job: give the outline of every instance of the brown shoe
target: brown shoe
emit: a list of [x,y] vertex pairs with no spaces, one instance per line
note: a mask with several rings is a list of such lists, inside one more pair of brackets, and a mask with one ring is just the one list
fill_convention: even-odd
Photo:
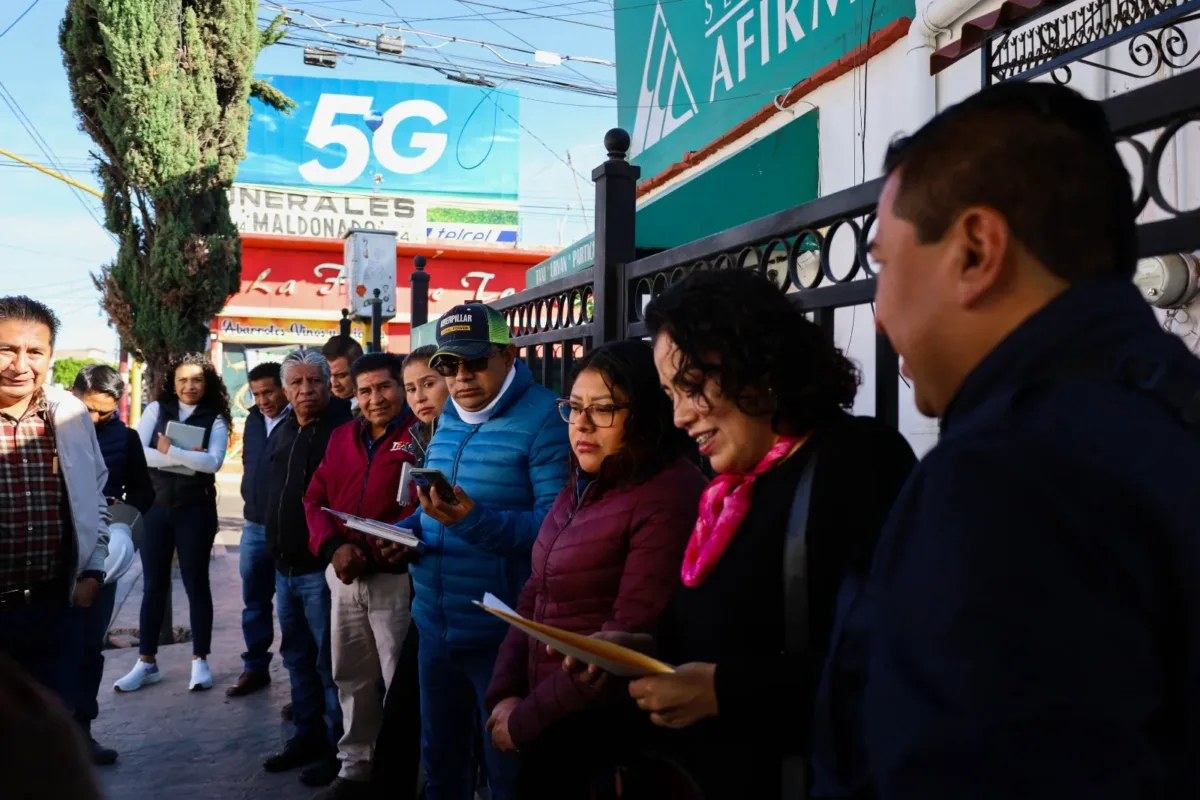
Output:
[[281,717],[284,721],[293,722],[293,706],[290,702],[281,707]]
[[267,687],[270,682],[269,673],[265,670],[248,671],[241,674],[234,685],[229,687],[226,691],[226,695],[230,697],[238,697],[248,695],[254,692]]

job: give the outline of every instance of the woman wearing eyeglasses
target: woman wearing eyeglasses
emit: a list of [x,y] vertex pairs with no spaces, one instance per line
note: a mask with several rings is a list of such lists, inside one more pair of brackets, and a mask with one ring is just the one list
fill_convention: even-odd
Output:
[[[532,555],[532,575],[520,595],[517,611],[527,618],[585,635],[609,631],[653,634],[676,586],[679,566],[705,480],[687,456],[693,450],[685,435],[673,427],[670,403],[661,391],[650,345],[640,341],[613,342],[588,353],[579,364],[569,397],[559,401],[559,411],[568,423],[574,470],[541,527]],[[503,643],[486,697],[491,714],[487,727],[496,748],[523,754],[517,798],[586,798],[594,777],[621,758],[620,692],[592,694],[581,689],[544,647],[514,628]]]

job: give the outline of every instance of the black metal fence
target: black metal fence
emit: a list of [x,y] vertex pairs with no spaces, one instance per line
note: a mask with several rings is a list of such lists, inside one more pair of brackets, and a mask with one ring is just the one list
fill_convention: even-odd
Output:
[[[877,277],[867,253],[882,181],[877,179],[641,259],[635,259],[635,188],[641,169],[627,162],[628,134],[614,129],[604,138],[609,160],[593,171],[596,195],[595,262],[591,268],[492,303],[507,317],[514,342],[540,382],[560,393],[566,385],[573,361],[590,347],[613,340],[645,336],[643,313],[648,301],[695,269],[755,268],[766,273],[832,337],[837,310],[871,304]],[[1141,176],[1134,174],[1138,215],[1150,220],[1138,225],[1141,257],[1200,249],[1200,210],[1179,210],[1168,199],[1158,172],[1172,141],[1187,124],[1200,122],[1200,72],[1194,70],[1112,98],[1103,103],[1112,125],[1141,166]],[[874,415],[895,426],[899,418],[899,384],[897,356],[885,338],[877,335],[874,350]]]

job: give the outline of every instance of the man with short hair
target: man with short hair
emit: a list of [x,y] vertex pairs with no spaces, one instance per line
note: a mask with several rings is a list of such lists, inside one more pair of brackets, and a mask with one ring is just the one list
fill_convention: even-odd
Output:
[[242,442],[243,477],[241,483],[245,521],[239,547],[239,562],[243,595],[242,630],[247,649],[242,655],[244,670],[235,683],[226,690],[227,697],[244,696],[269,685],[270,646],[274,638],[272,601],[275,591],[275,569],[267,544],[265,527],[267,504],[265,496],[268,482],[267,455],[272,436],[289,413],[290,407],[280,379],[280,365],[274,361],[257,364],[249,373],[248,382],[254,401],[245,421]]
[[364,353],[362,346],[353,338],[339,334],[330,338],[324,346],[322,352],[330,366],[331,390],[335,396],[350,402],[352,410],[358,413],[358,402],[352,372],[353,365]]
[[1200,797],[1200,627],[1200,540],[1192,498],[1200,459],[1200,365],[1180,340],[1164,331],[1131,282],[1138,255],[1132,188],[1102,107],[1061,86],[1019,82],[990,87],[941,114],[889,153],[872,254],[881,264],[877,294],[878,324],[904,360],[921,411],[942,418],[941,440],[916,468],[883,530],[867,587],[846,584],[816,714],[814,796],[896,799]]
[[[334,430],[351,419],[347,401],[330,396],[328,363],[316,349],[302,348],[287,354],[280,367],[281,380],[291,411],[270,442],[264,468],[267,473],[265,498],[266,546],[273,563],[281,636],[280,654],[289,673],[295,733],[282,750],[266,759],[263,767],[270,772],[282,772],[333,756],[342,733],[342,716],[331,668],[330,631],[331,596],[323,574],[328,562],[309,551],[309,531],[303,499],[312,478],[321,463]],[[316,786],[333,780],[334,775],[318,766],[301,774],[301,781]]]
[[90,607],[105,581],[109,518],[104,490],[108,473],[87,408],[70,393],[46,384],[60,321],[46,305],[24,296],[0,297],[0,465],[0,624],[0,653],[13,658],[72,709],[78,689],[83,633],[82,615],[71,613],[71,606]]
[[[532,547],[544,518],[569,476],[568,429],[557,412],[554,393],[536,384],[529,369],[518,360],[504,318],[489,305],[469,304],[455,307],[440,318],[437,328],[437,350],[429,364],[446,379],[450,397],[426,452],[425,467],[440,470],[454,485],[452,498],[442,498],[437,491],[421,490],[420,532],[427,549],[413,562],[412,571],[416,594],[413,613],[420,635],[419,663],[422,727],[422,754],[430,800],[469,797],[473,735],[489,721],[484,699],[500,644],[509,626],[483,613],[472,603],[490,592],[513,607],[529,574]],[[519,762],[515,754],[496,751],[489,734],[481,737],[493,799],[511,799]]]
[[405,402],[400,358],[389,353],[371,353],[354,361],[353,372],[361,414],[353,423],[341,426],[332,434],[324,460],[312,479],[304,500],[312,553],[329,565],[325,575],[332,597],[332,663],[344,720],[344,733],[339,743],[337,778],[323,797],[328,800],[371,796],[371,763],[383,713],[379,683],[382,676],[390,684],[408,628],[411,589],[405,557],[390,560],[381,547],[381,541],[349,530],[323,507],[389,523],[398,523],[413,512],[415,504],[401,505],[397,500],[403,466],[414,461],[410,427],[414,417]]

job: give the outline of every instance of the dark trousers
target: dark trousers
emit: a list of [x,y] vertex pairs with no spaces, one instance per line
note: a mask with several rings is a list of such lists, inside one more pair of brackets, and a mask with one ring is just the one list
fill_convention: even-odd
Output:
[[66,585],[64,581],[61,602],[0,610],[0,651],[21,665],[33,678],[60,698],[67,708],[73,710],[78,692],[80,651],[82,646],[82,616],[69,606]]
[[[624,707],[580,712],[567,716],[542,731],[535,740],[522,748],[520,769],[514,791],[514,800],[589,800],[595,797],[616,797],[615,786],[617,769],[634,763],[644,736],[644,722],[638,715],[637,708]],[[632,796],[647,797],[653,795],[639,794]]]
[[[475,752],[469,743],[486,722],[488,715],[484,706],[484,698],[494,667],[497,651],[494,647],[460,650],[446,649],[436,640],[422,643],[419,653],[422,737],[422,757],[427,779],[426,792],[429,800],[469,800],[474,794],[472,775]],[[520,760],[519,754],[496,751],[488,734],[482,737],[482,750],[493,800],[511,800]]]
[[245,671],[265,671],[269,666],[271,658],[270,648],[274,637],[273,612],[272,603],[276,588],[276,571],[274,561],[267,547],[265,525],[246,521],[239,546],[239,564],[243,597],[242,628],[247,650],[242,654]]
[[81,617],[82,635],[82,652],[79,664],[79,688],[75,708],[75,718],[86,730],[90,730],[90,723],[98,717],[97,697],[102,678],[105,660],[103,652],[117,594],[117,583],[103,585],[92,606],[88,608],[77,608],[73,610]]
[[334,752],[343,732],[343,719],[336,686],[332,676],[330,627],[331,621],[331,598],[324,571],[293,576],[276,571],[276,597],[281,633],[280,655],[289,674],[296,737],[326,740]]
[[416,624],[410,624],[395,672],[385,697],[383,725],[377,738],[372,775],[372,783],[381,788],[386,787],[392,800],[416,800],[420,753],[421,726],[418,664],[419,634]]
[[141,550],[144,590],[140,614],[140,655],[153,657],[157,653],[158,643],[171,590],[171,567],[173,554],[178,550],[180,571],[189,602],[194,656],[207,657],[211,648],[213,609],[209,576],[211,553],[218,526],[216,506],[212,499],[170,508],[154,505],[145,517],[145,529]]

